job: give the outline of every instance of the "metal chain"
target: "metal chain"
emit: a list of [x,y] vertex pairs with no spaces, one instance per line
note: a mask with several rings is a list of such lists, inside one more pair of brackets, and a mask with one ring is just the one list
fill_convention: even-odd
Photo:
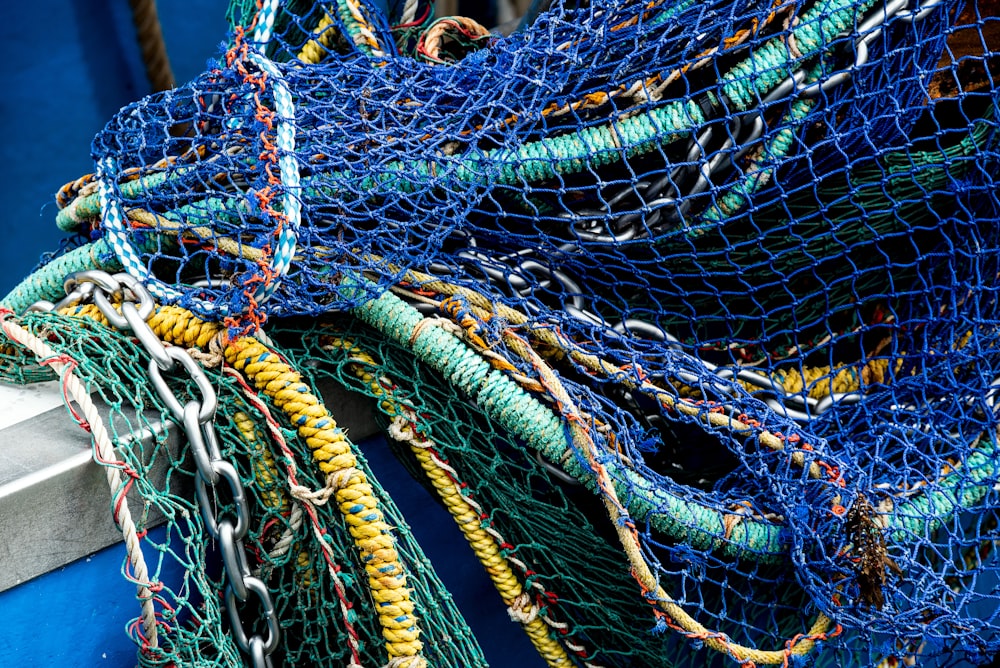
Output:
[[848,83],[858,69],[869,62],[871,45],[882,33],[886,24],[892,19],[910,24],[921,21],[939,6],[944,0],[926,0],[914,9],[907,9],[911,0],[889,0],[874,10],[851,31],[843,34],[842,39],[856,34],[856,39],[839,41],[836,48],[850,64],[827,78],[806,83],[810,67],[801,66],[762,98],[760,107],[742,113],[730,114],[729,104],[714,93],[704,93],[698,100],[705,117],[711,119],[684,148],[684,160],[658,179],[631,182],[601,198],[602,206],[596,209],[581,209],[559,213],[559,217],[569,220],[575,236],[582,242],[614,244],[649,237],[669,227],[681,225],[692,207],[693,197],[710,189],[720,173],[730,171],[764,133],[766,128],[764,113],[774,102],[787,101],[794,97],[816,98]]
[[[233,637],[253,668],[271,667],[270,656],[277,647],[280,636],[277,616],[269,590],[261,580],[252,576],[243,542],[251,523],[246,493],[235,466],[222,456],[214,423],[218,402],[212,383],[201,367],[184,348],[166,347],[146,322],[156,309],[150,292],[135,277],[122,273],[113,276],[101,271],[84,271],[68,275],[64,285],[67,296],[57,304],[39,303],[31,310],[50,310],[78,304],[90,298],[113,326],[136,337],[150,357],[148,374],[153,387],[187,437],[196,469],[196,497],[207,532],[219,545],[227,582],[224,597]],[[252,595],[257,598],[267,631],[265,636],[255,632],[248,635],[239,609]],[[180,374],[194,382],[198,395],[183,401],[170,388],[164,374]],[[221,512],[217,510],[219,497],[229,497]],[[119,310],[112,305],[112,300],[120,300]]]
[[[911,24],[920,21],[941,4],[942,0],[926,0],[916,8],[908,9],[911,0],[889,0],[862,20],[850,34],[858,35],[853,41],[842,42],[844,53],[853,48],[853,61],[844,69],[821,81],[806,83],[808,67],[799,68],[762,99],[762,107],[742,115],[718,118],[704,127],[685,149],[686,160],[661,177],[628,184],[602,198],[602,208],[582,208],[558,214],[568,221],[577,241],[593,245],[616,245],[650,236],[670,225],[679,224],[690,211],[692,197],[709,189],[718,173],[731,168],[765,132],[763,112],[771,103],[794,96],[817,97],[847,83],[870,58],[870,46],[882,33],[889,19]],[[526,249],[498,256],[486,255],[475,238],[466,231],[459,232],[466,247],[456,253],[460,269],[471,275],[482,273],[487,280],[511,296],[525,298],[541,289],[558,299],[554,306],[576,319],[614,334],[663,343],[672,355],[697,363],[723,382],[709,384],[713,390],[734,399],[737,395],[736,380],[753,386],[771,396],[764,401],[775,413],[804,424],[838,405],[857,403],[862,397],[860,392],[834,393],[817,400],[800,393],[791,393],[768,376],[753,370],[719,366],[684,353],[680,340],[656,324],[632,317],[611,323],[589,309],[578,283],[564,271],[552,267],[562,257],[569,257],[581,248],[576,241],[567,241],[548,251]],[[701,102],[707,117],[727,111],[725,103],[710,104],[705,97]],[[680,381],[703,385],[705,378],[680,371],[676,375]],[[431,265],[431,274],[446,275],[454,273],[446,264]],[[525,307],[537,316],[541,308],[532,301],[525,301]],[[721,146],[713,146],[723,136]]]

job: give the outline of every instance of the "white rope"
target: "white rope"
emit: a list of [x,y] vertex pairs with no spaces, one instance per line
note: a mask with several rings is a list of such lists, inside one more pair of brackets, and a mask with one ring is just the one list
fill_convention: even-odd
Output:
[[522,592],[519,596],[516,597],[507,610],[510,619],[523,625],[527,624],[533,621],[537,618],[539,612],[539,608],[531,599],[530,595],[526,592]]
[[[88,424],[94,443],[96,461],[104,467],[113,500],[124,486],[120,470],[110,463],[118,462],[113,443],[102,418],[85,385],[73,371],[79,364],[67,355],[57,352],[40,339],[8,318],[3,318],[2,330],[7,337],[27,348],[36,356],[41,364],[48,365],[60,376],[65,397],[71,397],[76,402]],[[143,631],[146,640],[152,648],[158,647],[156,620],[148,568],[142,552],[140,540],[126,498],[122,497],[115,507],[113,518],[122,531],[128,557],[132,565],[134,577],[137,582],[137,596],[141,603]]]
[[404,6],[400,22],[402,24],[409,24],[416,20],[416,14],[419,4],[419,0],[407,0]]

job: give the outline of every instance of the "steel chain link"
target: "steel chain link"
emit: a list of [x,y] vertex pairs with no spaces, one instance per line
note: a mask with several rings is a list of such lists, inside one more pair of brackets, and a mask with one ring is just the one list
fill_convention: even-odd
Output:
[[[64,286],[67,296],[57,304],[39,303],[30,310],[49,310],[79,304],[90,298],[113,326],[136,337],[150,357],[148,373],[153,387],[187,437],[196,470],[196,497],[207,532],[219,544],[226,581],[224,600],[236,643],[254,668],[271,667],[270,656],[276,649],[281,636],[273,601],[265,584],[251,574],[243,541],[249,529],[250,518],[246,492],[235,466],[222,456],[214,423],[218,402],[211,380],[193,357],[183,348],[165,346],[146,322],[156,309],[152,296],[138,280],[124,273],[112,275],[99,271],[86,271],[69,275]],[[267,630],[265,637],[255,632],[248,636],[240,608],[252,595],[257,598]],[[163,374],[182,372],[196,385],[198,395],[183,402],[171,389]],[[229,497],[220,516],[217,510],[219,497]],[[119,300],[118,311],[111,303]]]
[[[840,50],[854,59],[848,66],[825,79],[806,83],[807,67],[800,67],[762,99],[762,108],[728,118],[718,118],[710,122],[686,147],[686,160],[656,180],[646,179],[628,184],[602,198],[602,209],[582,208],[557,214],[568,221],[577,241],[567,241],[544,253],[537,249],[526,249],[494,257],[480,250],[478,241],[465,230],[459,233],[466,248],[455,253],[462,261],[458,267],[469,275],[482,274],[505,293],[515,297],[533,297],[538,287],[557,298],[556,306],[574,318],[612,333],[663,343],[673,356],[705,368],[723,382],[709,384],[713,390],[734,399],[737,395],[736,380],[753,386],[772,396],[764,400],[774,412],[800,423],[806,423],[836,406],[861,401],[861,392],[833,393],[819,400],[807,396],[805,392],[792,393],[766,375],[749,369],[716,365],[683,352],[680,340],[656,324],[632,317],[611,323],[588,308],[578,282],[561,269],[553,268],[561,256],[570,256],[580,248],[578,241],[592,245],[615,245],[650,237],[670,224],[679,224],[690,211],[692,197],[713,187],[713,178],[732,167],[764,133],[764,112],[769,105],[794,96],[817,97],[845,84],[869,61],[871,44],[880,36],[890,18],[910,25],[923,19],[939,6],[943,0],[926,0],[911,10],[909,0],[889,0],[869,13],[849,34],[857,35],[854,40],[841,42]],[[679,371],[675,375],[683,382],[705,385],[704,377]],[[440,275],[452,274],[454,269],[442,264],[431,265],[431,272]],[[536,315],[541,311],[536,303],[527,299],[524,307]],[[725,105],[715,105],[715,113],[725,112]],[[703,101],[706,112],[713,106]]]

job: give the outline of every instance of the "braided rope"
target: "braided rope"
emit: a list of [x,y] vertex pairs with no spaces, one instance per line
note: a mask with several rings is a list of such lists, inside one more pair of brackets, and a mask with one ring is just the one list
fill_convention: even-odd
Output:
[[393,529],[385,520],[374,492],[364,473],[357,468],[357,460],[346,437],[318,398],[314,396],[299,374],[256,339],[245,337],[228,343],[224,351],[227,362],[247,376],[248,380],[270,397],[291,421],[312,451],[321,471],[339,476],[334,497],[361,555],[391,661],[395,659],[409,658],[413,667],[426,665],[420,655],[419,626],[410,596],[405,569],[396,550]]
[[511,618],[522,625],[527,636],[548,665],[554,668],[573,665],[564,649],[551,637],[532,597],[525,591],[507,561],[501,554],[497,541],[483,528],[482,510],[477,511],[472,501],[460,492],[455,480],[456,472],[439,458],[432,450],[436,444],[419,432],[413,415],[408,415],[404,412],[394,417],[389,427],[389,433],[395,440],[408,444],[416,458],[500,594]]
[[420,0],[406,0],[399,21],[400,24],[409,24],[416,20],[416,13],[419,7]]
[[168,90],[174,87],[175,81],[164,40],[155,0],[129,0],[134,25],[135,25],[147,76],[153,91],[161,91]]
[[[512,619],[521,623],[533,645],[549,666],[555,667],[573,665],[562,647],[549,635],[545,625],[547,618],[538,614],[538,608],[527,594],[510,566],[510,559],[501,554],[500,545],[505,542],[495,531],[486,526],[486,515],[481,507],[459,488],[457,472],[435,453],[436,444],[421,431],[417,422],[417,413],[400,402],[393,389],[394,385],[388,378],[375,376],[367,367],[375,366],[375,360],[365,352],[352,345],[348,351],[351,362],[348,368],[362,380],[392,418],[388,431],[395,440],[408,445],[444,505],[453,518],[507,606]],[[324,349],[347,348],[346,342],[337,340],[323,346]]]
[[[810,652],[817,641],[827,637],[832,621],[823,614],[818,615],[808,633],[796,639],[783,650],[760,650],[735,643],[724,634],[709,630],[688,614],[659,584],[643,555],[634,521],[629,511],[619,498],[615,483],[604,460],[590,436],[585,418],[581,415],[555,375],[533,351],[527,350],[543,382],[557,401],[560,417],[525,394],[447,331],[436,327],[425,328],[413,335],[421,316],[391,293],[386,294],[353,310],[362,320],[405,347],[476,401],[490,417],[537,448],[541,437],[555,449],[567,428],[576,447],[586,458],[592,473],[592,483],[598,490],[631,565],[633,575],[643,589],[649,602],[665,617],[665,624],[692,639],[703,641],[706,646],[744,662],[771,665],[785,664],[790,656],[801,656]],[[698,545],[700,538],[690,526],[679,523],[687,541]],[[654,495],[657,491],[633,475],[629,482]],[[635,504],[637,494],[627,496],[627,505]],[[682,500],[677,512],[690,506]],[[731,529],[736,532],[747,525],[741,523]],[[755,550],[744,551],[747,557]]]
[[[239,372],[231,367],[223,367],[223,373],[234,379],[243,390],[245,398],[263,416],[269,432],[281,451],[286,483],[291,494],[299,503],[290,504],[288,498],[281,494],[281,502],[286,506],[291,505],[288,526],[269,554],[274,557],[287,553],[295,544],[293,532],[301,527],[303,514],[308,517],[311,530],[319,546],[332,583],[351,656],[351,666],[360,665],[361,655],[360,637],[353,620],[352,603],[348,598],[339,566],[336,561],[332,545],[323,535],[326,531],[316,511],[316,504],[309,501],[301,491],[297,494],[294,490],[303,490],[297,479],[297,466],[294,453],[288,448],[281,427],[272,415],[270,410]],[[295,563],[300,567],[303,584],[309,584],[313,577],[308,550],[300,550]],[[256,439],[256,433],[253,424],[245,414],[236,414],[244,416],[244,422],[236,422],[244,437]],[[276,462],[270,457],[270,469],[266,469],[266,476],[276,476]],[[265,457],[261,464],[267,465],[268,461]],[[264,453],[271,454],[266,448],[262,448]],[[328,481],[328,489],[332,488]]]
[[258,47],[263,51],[265,46],[269,43],[272,37],[274,25],[277,15],[281,0],[266,0],[254,19],[255,31],[253,35],[253,41],[257,43]]
[[158,635],[156,614],[153,603],[155,594],[162,585],[150,581],[150,575],[138,533],[125,494],[131,483],[123,481],[122,472],[130,473],[127,465],[116,457],[114,445],[100,413],[91,398],[90,390],[75,373],[78,363],[66,354],[58,352],[44,341],[13,321],[9,310],[0,308],[0,329],[8,339],[30,350],[43,365],[49,366],[59,375],[67,405],[69,396],[77,403],[86,421],[85,427],[91,434],[94,445],[94,460],[104,468],[113,501],[113,518],[121,531],[137,589],[137,597],[140,602],[144,643],[153,648],[158,647]]
[[303,64],[317,64],[323,59],[332,45],[337,33],[334,20],[329,13],[325,13],[312,33],[312,38],[303,45],[297,57]]

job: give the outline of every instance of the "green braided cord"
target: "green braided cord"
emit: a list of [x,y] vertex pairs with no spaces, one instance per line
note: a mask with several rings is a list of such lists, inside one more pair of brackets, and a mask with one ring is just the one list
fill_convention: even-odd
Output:
[[897,502],[889,526],[889,541],[905,544],[912,535],[922,536],[932,533],[941,527],[948,518],[965,509],[971,508],[980,503],[992,487],[997,470],[997,460],[996,437],[990,436],[984,447],[975,449],[967,458],[964,464],[938,480],[934,488],[923,493]]
[[659,7],[653,17],[648,20],[644,20],[644,24],[650,26],[656,26],[664,24],[675,18],[688,9],[697,5],[700,0],[684,0],[665,8]]
[[38,301],[56,301],[65,296],[64,282],[68,274],[80,271],[97,269],[113,273],[121,270],[121,264],[107,240],[103,238],[96,242],[74,249],[55,259],[28,276],[0,301],[0,306],[10,309],[15,313],[20,313]]
[[[458,338],[438,327],[425,327],[414,336],[414,330],[424,317],[392,293],[386,292],[352,310],[360,319],[408,349],[470,397],[493,419],[589,488],[597,492],[594,476],[576,457],[563,458],[566,448],[564,425],[556,414],[499,371],[493,368]],[[776,561],[784,552],[781,539],[782,527],[745,516],[727,532],[724,513],[672,494],[612,457],[604,462],[630,515],[638,522],[649,521],[657,530],[696,549],[718,551],[727,556],[751,558],[761,562]],[[907,532],[931,531],[959,510],[974,506],[982,500],[990,486],[981,482],[991,478],[997,469],[992,445],[971,454],[965,464],[940,478],[933,490],[898,503],[898,511],[889,516],[890,535],[898,542]],[[349,291],[366,279],[345,281],[344,287]]]
[[[80,220],[96,218],[100,216],[101,209],[98,193],[90,195],[79,199],[71,206],[64,208],[57,213],[56,224],[62,231],[71,232],[79,228]],[[151,175],[118,184],[123,199],[131,199],[136,198],[152,190],[166,182],[172,177],[181,177],[191,168],[181,167],[172,173],[164,172],[158,172]]]
[[[720,82],[723,91],[738,110],[746,110],[756,105],[758,95],[763,95],[793,74],[793,65],[820,53],[835,38],[853,28],[856,18],[866,12],[875,4],[873,0],[866,0],[857,3],[847,2],[819,3],[803,15],[798,26],[792,32],[797,47],[802,56],[798,59],[790,58],[788,41],[783,37],[772,39],[754,50],[750,57],[736,65]],[[828,5],[833,5],[834,9],[828,10]]]
[[[418,312],[393,294],[386,293],[355,308],[353,312],[362,320],[405,347],[473,399],[493,419],[506,429],[523,439],[549,461],[558,463],[571,475],[596,492],[596,482],[591,472],[575,457],[562,459],[567,450],[564,424],[555,413],[487,363],[474,351],[453,335],[437,327],[424,327],[411,342],[414,330],[423,318]],[[733,527],[729,539],[725,538],[726,528],[722,514],[669,493],[613,459],[605,462],[621,498],[625,499],[629,513],[638,521],[649,519],[657,529],[698,549],[720,549],[729,556],[745,556],[748,552],[762,559],[778,557],[782,552],[779,536],[782,527],[749,518]]]
[[[355,18],[345,0],[337,0],[336,4],[337,8],[337,12],[349,40],[360,52],[369,57],[373,56],[373,49],[364,39],[361,35],[358,22]],[[359,12],[362,8],[359,5]]]
[[745,170],[744,176],[724,192],[703,214],[703,220],[712,223],[716,223],[728,218],[748,204],[751,198],[769,179],[779,161],[789,154],[797,133],[797,121],[801,121],[816,104],[816,98],[797,99],[791,106],[790,112],[783,117],[781,128],[763,147],[755,168]]
[[[703,125],[707,119],[700,105],[693,101],[673,101],[665,105],[601,125],[528,143],[514,149],[493,149],[457,162],[394,162],[386,165],[386,173],[363,179],[359,185],[360,192],[387,186],[405,193],[417,187],[410,177],[415,174],[424,179],[439,177],[451,166],[455,179],[478,186],[493,183],[511,185],[553,178],[561,174],[573,174],[610,164],[652,151]],[[874,0],[866,0],[855,6],[851,0],[828,0],[810,8],[792,32],[802,56],[790,59],[786,39],[778,37],[751,51],[750,56],[720,79],[720,85],[735,111],[744,111],[754,106],[758,98],[791,75],[797,63],[819,54],[824,46],[851,27],[856,17],[872,6]],[[121,184],[122,195],[126,198],[149,192],[171,177],[163,172]],[[77,218],[96,217],[100,210],[96,195],[88,195],[75,208]],[[62,230],[73,230],[78,224],[61,211],[56,220]],[[232,206],[246,206],[238,199],[212,203],[209,209],[220,210]],[[306,188],[306,196],[325,197],[332,193],[328,188]],[[495,179],[488,178],[490,165],[499,168]],[[713,94],[707,93],[708,101],[715,106],[719,102]],[[332,174],[331,179],[344,178],[344,174]],[[323,177],[318,176],[302,182],[318,181]]]

